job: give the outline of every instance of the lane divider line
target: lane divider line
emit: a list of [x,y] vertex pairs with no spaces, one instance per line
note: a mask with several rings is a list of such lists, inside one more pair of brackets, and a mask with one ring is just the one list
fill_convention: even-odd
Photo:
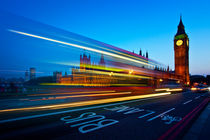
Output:
[[151,121],[157,118],[162,116],[167,113],[175,109],[176,108],[172,108],[154,117],[147,120],[147,121]]
[[193,100],[189,100],[183,103],[184,105],[189,103]]
[[76,95],[62,96],[53,97],[49,97],[45,98],[47,97],[36,99],[32,99],[29,101],[34,101],[47,100],[51,100],[64,99],[71,98],[86,97],[93,97],[102,96],[106,96],[121,95],[130,94],[133,92],[116,92],[112,93],[104,93],[90,94]]
[[201,97],[199,96],[197,97],[194,98],[197,99]]
[[62,95],[60,96],[65,95],[69,94],[67,95],[71,94],[70,95],[72,94],[73,95],[80,94],[78,95],[82,94],[86,94],[99,93],[104,93],[109,92],[107,93],[112,92],[117,92],[115,90],[111,90],[107,91],[103,90],[104,91],[84,91],[76,92],[78,91],[71,92],[67,92],[53,93],[47,93],[33,94],[27,95],[30,96],[47,96],[58,95]]

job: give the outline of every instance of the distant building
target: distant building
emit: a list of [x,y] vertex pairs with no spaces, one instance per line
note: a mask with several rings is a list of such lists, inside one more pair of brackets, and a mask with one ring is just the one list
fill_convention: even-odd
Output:
[[80,69],[83,70],[87,69],[86,65],[90,65],[91,63],[90,56],[90,54],[88,58],[86,54],[84,54],[82,55],[84,56],[80,55]]
[[25,82],[29,81],[29,74],[28,70],[26,70],[25,75]]
[[105,66],[105,63],[104,56],[105,55],[101,54],[101,58],[99,64],[101,66]]
[[37,78],[36,77],[36,69],[34,68],[30,68],[30,80]]
[[54,73],[53,71],[53,78],[56,83],[59,83],[61,79],[62,75],[62,72],[55,71]]
[[193,84],[196,83],[202,84],[207,82],[207,78],[205,76],[201,75],[191,75],[190,78],[191,85],[195,85]]
[[209,84],[210,86],[210,75],[207,75],[206,78],[208,86]]
[[148,53],[148,51],[146,51],[146,57],[145,54],[142,54],[142,50],[140,48],[139,55],[148,59],[149,58]]
[[80,69],[72,68],[72,74],[63,76],[60,79],[60,81],[56,81],[62,84],[73,84],[78,85],[91,84],[103,86],[101,85],[105,84],[110,84],[116,82],[116,78],[110,75],[107,76],[107,74],[103,74],[101,73],[105,72],[105,62],[103,54],[101,56],[100,60],[98,64],[91,63],[91,59],[90,55],[88,57],[86,54],[80,55]]

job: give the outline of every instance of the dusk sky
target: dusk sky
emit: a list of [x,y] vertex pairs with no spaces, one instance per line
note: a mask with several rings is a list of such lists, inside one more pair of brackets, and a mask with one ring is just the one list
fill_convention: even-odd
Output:
[[190,57],[189,61],[191,74],[195,74],[210,75],[210,59],[209,55],[210,51],[210,12],[209,8],[210,4],[210,0],[183,0],[104,0],[0,0],[0,9],[18,15],[71,32],[75,33],[122,48],[129,51],[134,51],[138,54],[140,47],[144,52],[149,51],[149,58],[169,66],[174,70],[174,55],[173,40],[176,33],[180,18],[180,13],[182,16],[183,22],[185,26],[185,30],[189,37],[189,46],[190,48],[189,53]]

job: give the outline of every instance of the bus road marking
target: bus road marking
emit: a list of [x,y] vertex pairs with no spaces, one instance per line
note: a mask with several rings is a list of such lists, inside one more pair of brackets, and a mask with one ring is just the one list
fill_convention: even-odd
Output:
[[70,116],[66,116],[61,118],[60,120],[65,122],[66,124],[70,124],[70,127],[78,127],[79,132],[84,133],[86,133],[94,131],[111,125],[118,123],[119,121],[111,119],[106,119],[106,117],[102,115],[97,115],[96,113],[92,112],[88,112],[81,114],[79,117],[73,118]]

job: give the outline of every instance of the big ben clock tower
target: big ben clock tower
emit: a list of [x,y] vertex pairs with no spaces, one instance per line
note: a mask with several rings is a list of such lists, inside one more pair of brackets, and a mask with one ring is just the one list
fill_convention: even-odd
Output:
[[174,44],[175,62],[175,74],[183,77],[183,82],[185,85],[189,85],[190,84],[189,73],[189,40],[188,36],[185,32],[184,26],[182,22],[182,18],[180,16],[180,22],[178,26],[178,30],[174,38]]

